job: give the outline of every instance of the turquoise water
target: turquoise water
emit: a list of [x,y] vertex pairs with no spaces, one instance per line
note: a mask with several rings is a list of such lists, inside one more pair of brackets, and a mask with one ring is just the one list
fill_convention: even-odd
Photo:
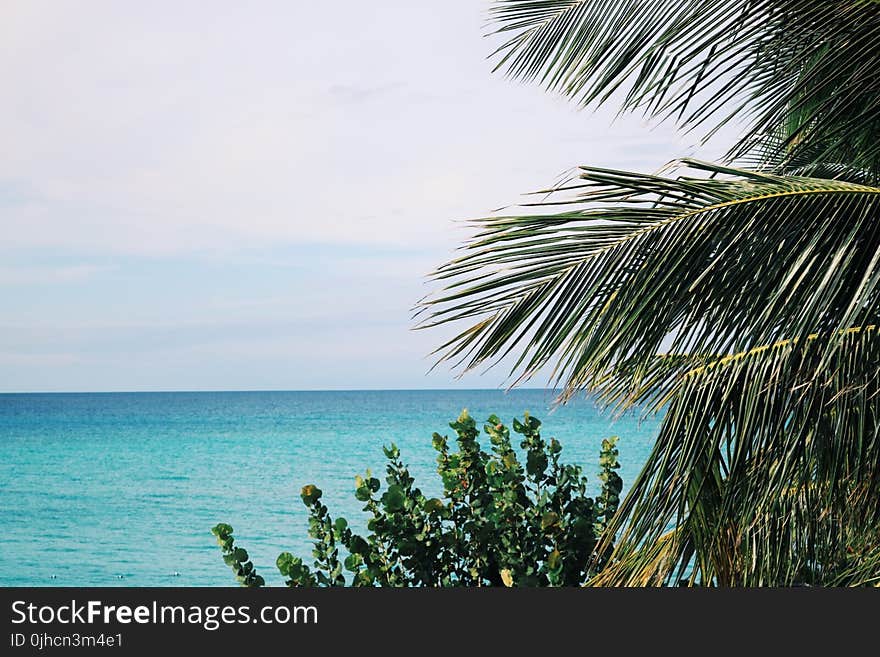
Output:
[[235,584],[209,529],[217,522],[228,522],[270,585],[282,583],[273,562],[282,549],[310,559],[306,511],[299,498],[300,487],[313,482],[323,490],[332,514],[345,516],[356,526],[362,526],[360,506],[353,496],[353,477],[369,467],[383,475],[382,445],[396,442],[422,490],[439,493],[431,437],[434,431],[452,435],[448,423],[466,406],[479,421],[496,412],[505,422],[527,410],[544,421],[544,437],[555,436],[562,441],[564,461],[581,464],[595,486],[599,445],[603,437],[618,435],[624,481],[630,482],[646,459],[658,423],[627,416],[612,423],[588,401],[578,401],[549,413],[553,394],[542,390],[454,391],[235,392],[0,394],[0,437],[5,455],[0,466],[0,523],[5,566],[0,571],[0,586],[203,586]]

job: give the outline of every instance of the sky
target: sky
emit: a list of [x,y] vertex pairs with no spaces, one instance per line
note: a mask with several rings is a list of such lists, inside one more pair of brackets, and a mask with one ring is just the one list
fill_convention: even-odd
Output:
[[584,110],[535,86],[504,79],[487,58],[498,40],[488,35],[486,3],[464,0],[424,3],[401,0],[307,2],[81,2],[69,0],[16,0],[0,6],[0,79],[7,94],[0,108],[0,304],[0,392],[65,391],[464,388],[493,388],[505,384],[506,369],[460,374],[442,365],[431,372],[431,353],[452,330],[413,331],[412,307],[436,287],[426,275],[449,258],[470,233],[465,220],[484,216],[552,183],[573,166],[585,164],[652,172],[679,155],[711,155],[696,145],[699,137],[631,115],[615,119],[616,106]]

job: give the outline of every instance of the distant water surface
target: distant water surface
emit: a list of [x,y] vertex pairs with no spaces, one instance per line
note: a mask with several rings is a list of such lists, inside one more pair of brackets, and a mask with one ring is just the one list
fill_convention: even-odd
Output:
[[465,406],[479,422],[494,412],[506,422],[528,410],[543,421],[544,437],[555,436],[563,443],[563,461],[581,464],[595,487],[598,452],[603,437],[619,435],[623,480],[629,484],[646,459],[657,428],[657,419],[640,423],[634,415],[613,422],[584,399],[549,413],[554,394],[541,390],[395,391],[0,394],[0,438],[4,454],[0,467],[0,523],[6,566],[0,570],[0,586],[225,586],[235,584],[209,529],[219,521],[228,522],[270,584],[282,583],[273,561],[283,549],[311,560],[306,511],[298,495],[306,483],[318,484],[333,515],[344,515],[357,527],[363,527],[361,506],[353,497],[353,477],[369,467],[381,478],[384,474],[383,444],[396,443],[423,491],[439,493],[431,436],[434,431],[453,436],[448,424]]

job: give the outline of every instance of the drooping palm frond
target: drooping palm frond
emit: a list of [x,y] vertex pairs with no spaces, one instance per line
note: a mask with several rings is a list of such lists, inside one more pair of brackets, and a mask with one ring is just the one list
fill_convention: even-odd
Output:
[[454,322],[465,327],[436,352],[464,369],[511,359],[514,383],[552,369],[551,384],[563,386],[563,400],[582,388],[619,407],[667,408],[654,450],[617,514],[609,536],[617,538],[609,565],[593,584],[872,584],[880,580],[880,171],[880,2],[873,0],[739,0],[698,2],[659,0],[497,0],[492,10],[497,33],[507,38],[495,53],[498,68],[590,104],[622,94],[622,111],[638,109],[712,132],[735,117],[749,128],[727,157],[739,167],[682,161],[676,174],[647,175],[590,167],[517,215],[485,218],[461,255],[435,272],[444,289],[421,304],[421,327]]
[[[876,185],[880,182],[880,164],[874,157],[864,157],[858,153],[867,153],[870,149],[861,144],[836,143],[831,139],[814,134],[804,136],[795,145],[789,142],[788,135],[798,129],[798,120],[803,116],[794,116],[789,118],[792,125],[781,125],[777,129],[754,139],[749,147],[738,154],[737,164],[744,167],[782,175],[802,176],[840,180],[861,184]],[[880,125],[868,128],[860,137],[873,138]]]
[[[572,196],[535,204],[571,208],[554,214],[491,217],[478,222],[480,230],[461,256],[438,269],[435,276],[447,286],[422,304],[422,327],[453,321],[469,324],[437,352],[465,368],[491,363],[517,350],[511,375],[525,379],[552,365],[555,384],[563,384],[565,396],[581,388],[604,391],[609,401],[626,403],[645,396],[646,381],[655,395],[684,371],[721,356],[788,339],[806,339],[815,332],[830,334],[872,322],[880,295],[880,188],[832,180],[771,175],[684,160],[682,175],[672,178],[584,167],[579,179],[563,187]],[[834,336],[824,346],[829,357],[840,344]],[[681,355],[676,358],[657,358],[662,351]]]
[[471,368],[518,352],[511,374],[523,378],[552,365],[555,384],[564,383],[563,399],[584,388],[623,408],[639,403],[667,410],[655,448],[620,509],[610,535],[619,535],[609,567],[593,584],[644,585],[685,581],[726,585],[870,583],[875,580],[880,526],[880,345],[876,323],[880,309],[880,188],[841,180],[779,175],[683,160],[679,177],[665,177],[589,168],[555,192],[569,196],[533,204],[540,209],[563,207],[563,212],[487,218],[463,255],[436,271],[446,289],[423,303],[423,326],[466,321],[467,327],[439,349],[440,356]]
[[682,555],[688,552],[687,537],[679,527],[669,531],[651,543],[643,545],[641,549],[625,555],[616,554],[613,562],[588,581],[587,585],[593,587],[613,586],[632,587],[652,587],[668,585],[676,572],[684,575],[684,570],[681,566]]
[[736,116],[749,126],[747,133],[731,151],[731,157],[759,152],[771,159],[810,152],[817,161],[843,162],[878,173],[880,169],[880,104],[880,4],[874,0],[716,0],[708,1],[635,0],[498,0],[490,10],[497,33],[506,39],[496,51],[497,67],[518,79],[535,80],[584,104],[605,101],[618,91],[625,92],[622,110],[640,109],[654,115],[675,117],[682,126],[696,127],[710,122],[710,133]]
[[[602,574],[601,584],[670,583],[689,570],[693,581],[731,585],[863,585],[880,580],[880,392],[880,334],[876,325],[845,330],[833,359],[824,358],[822,345],[830,336],[817,335],[804,342],[787,341],[727,357],[683,375],[675,391],[651,457],[621,507],[618,518],[626,518],[609,569]],[[677,527],[674,543],[668,537],[669,525]]]

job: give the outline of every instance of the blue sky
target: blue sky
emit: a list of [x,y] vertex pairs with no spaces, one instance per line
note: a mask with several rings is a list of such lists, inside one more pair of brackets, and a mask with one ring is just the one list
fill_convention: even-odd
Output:
[[614,107],[582,112],[564,100],[491,72],[484,3],[460,0],[424,4],[409,1],[125,3],[24,0],[0,8],[0,75],[7,93],[0,114],[4,154],[0,162],[0,391],[497,387],[504,382],[504,370],[458,378],[444,366],[429,374],[429,353],[450,331],[412,331],[411,308],[431,287],[424,275],[448,258],[468,233],[462,220],[481,216],[555,180],[578,163],[651,171],[677,156],[715,154],[695,147],[696,138],[630,115],[614,121]]

